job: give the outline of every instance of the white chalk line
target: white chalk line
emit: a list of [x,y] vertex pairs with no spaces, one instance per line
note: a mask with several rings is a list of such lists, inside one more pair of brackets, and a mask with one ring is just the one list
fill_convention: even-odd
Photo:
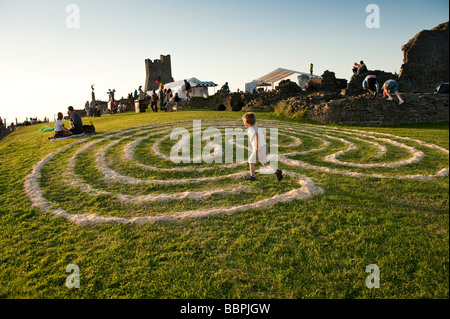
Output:
[[[143,134],[148,134],[127,144],[124,149],[125,159],[132,160],[135,165],[151,170],[160,171],[195,171],[200,172],[215,169],[210,167],[194,168],[178,167],[169,169],[141,164],[134,160],[134,151],[137,145],[146,139],[164,132],[160,131],[149,136],[147,130],[167,127],[167,124],[155,125],[150,124],[144,126],[95,135],[106,137],[88,142],[89,138],[70,144],[47,156],[32,167],[32,172],[26,177],[24,185],[27,194],[32,202],[32,206],[48,212],[55,216],[61,216],[77,224],[88,225],[94,225],[107,222],[130,223],[137,223],[163,221],[176,221],[185,219],[233,213],[246,210],[272,207],[276,203],[309,198],[323,193],[323,189],[317,187],[310,178],[293,172],[285,171],[285,174],[299,179],[300,188],[250,204],[177,212],[168,215],[141,217],[125,217],[103,216],[95,214],[71,214],[60,208],[53,208],[56,204],[46,199],[38,181],[41,175],[40,171],[52,158],[76,145],[86,143],[83,147],[79,148],[74,156],[69,159],[68,170],[65,176],[72,179],[71,185],[91,195],[97,195],[101,194],[115,196],[121,203],[141,203],[185,199],[200,200],[216,194],[234,194],[251,191],[252,188],[239,186],[229,189],[216,189],[205,191],[192,191],[169,194],[126,195],[99,190],[83,182],[75,173],[75,165],[77,156],[81,153],[86,151],[94,145],[125,134],[136,133],[131,135],[124,136],[110,143],[99,151],[96,156],[96,167],[104,176],[106,180],[132,184],[145,184],[149,183],[164,184],[182,184],[194,182],[214,181],[223,178],[239,178],[247,173],[242,172],[220,176],[172,180],[143,180],[121,175],[108,167],[104,152],[124,140]],[[385,133],[369,132],[351,129],[342,129],[304,124],[300,126],[315,130],[322,129],[329,132],[328,134],[313,132],[290,125],[286,125],[290,133],[308,135],[312,138],[317,138],[322,142],[322,146],[318,149],[299,152],[282,153],[277,157],[285,165],[357,177],[368,177],[383,178],[429,180],[434,177],[448,176],[448,167],[433,175],[416,175],[386,176],[382,174],[368,174],[334,169],[310,164],[297,160],[289,159],[288,156],[306,154],[315,151],[326,149],[329,143],[325,138],[339,141],[347,145],[346,149],[326,156],[323,160],[339,165],[369,168],[379,167],[392,168],[419,162],[424,157],[424,153],[412,147],[388,138],[402,139],[417,143],[424,147],[437,149],[448,154],[448,149],[418,140]],[[356,135],[384,142],[405,149],[411,153],[411,157],[394,163],[374,164],[363,164],[340,161],[338,157],[357,148],[355,144],[344,139],[329,134],[335,132],[348,134],[352,139],[370,144],[378,148],[378,153],[373,156],[382,156],[386,154],[387,148],[379,143],[352,136]],[[160,158],[167,160],[167,156],[159,151],[158,144],[154,143],[151,150]],[[300,138],[284,133],[280,133],[294,138],[294,143],[289,146],[297,146],[303,144]],[[168,125],[181,124],[189,124],[191,121],[180,121]],[[262,121],[275,126],[280,123],[273,121]],[[235,163],[227,167],[235,167],[246,163]],[[246,147],[229,140],[228,143],[233,143],[238,147]],[[160,142],[168,136],[158,139]],[[213,122],[222,126],[226,124]]]

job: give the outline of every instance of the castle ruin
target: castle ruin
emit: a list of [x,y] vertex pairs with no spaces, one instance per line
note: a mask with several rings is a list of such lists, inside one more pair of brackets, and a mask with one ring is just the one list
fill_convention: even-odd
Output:
[[171,67],[171,60],[170,55],[160,55],[160,59],[155,59],[152,63],[152,60],[148,59],[145,60],[146,78],[145,84],[144,91],[148,91],[155,90],[159,88],[159,83],[166,84],[166,83],[175,82],[172,76]]

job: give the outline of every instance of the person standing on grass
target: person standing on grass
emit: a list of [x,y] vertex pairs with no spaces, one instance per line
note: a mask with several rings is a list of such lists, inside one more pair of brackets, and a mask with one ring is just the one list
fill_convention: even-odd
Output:
[[150,98],[150,106],[153,112],[158,112],[157,106],[158,96],[155,91],[154,89],[152,92],[152,94]]
[[165,107],[165,99],[166,95],[165,94],[164,89],[161,88],[159,92],[160,107],[160,111],[163,111]]
[[267,155],[267,146],[265,141],[265,137],[262,132],[259,132],[259,128],[255,125],[256,123],[256,117],[254,113],[249,112],[245,114],[242,118],[245,126],[248,130],[248,134],[249,142],[252,148],[252,152],[249,157],[248,164],[249,162],[250,175],[244,177],[245,180],[254,181],[256,180],[255,175],[255,165],[258,160],[262,165],[271,169],[276,176],[278,181],[281,181],[283,177],[282,171],[274,167],[269,161]]
[[404,103],[404,101],[401,97],[398,91],[398,83],[394,80],[390,79],[392,80],[387,80],[384,84],[382,88],[383,90],[383,96],[384,98],[387,94],[388,98],[387,101],[393,101],[393,99],[390,93],[391,93],[391,91],[395,93],[399,100],[399,105],[400,105]]

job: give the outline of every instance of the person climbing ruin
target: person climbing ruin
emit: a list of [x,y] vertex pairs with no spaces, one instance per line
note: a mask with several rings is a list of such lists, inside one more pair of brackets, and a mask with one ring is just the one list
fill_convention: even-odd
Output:
[[362,86],[364,90],[368,90],[371,94],[373,98],[375,98],[379,92],[379,85],[377,79],[375,75],[368,75],[364,80],[362,84]]
[[383,97],[388,96],[387,102],[388,101],[393,101],[393,99],[390,93],[393,92],[395,93],[399,100],[399,102],[398,104],[400,105],[404,103],[404,101],[401,97],[398,91],[398,84],[395,80],[389,79],[391,80],[388,80],[384,83],[382,88],[383,90]]

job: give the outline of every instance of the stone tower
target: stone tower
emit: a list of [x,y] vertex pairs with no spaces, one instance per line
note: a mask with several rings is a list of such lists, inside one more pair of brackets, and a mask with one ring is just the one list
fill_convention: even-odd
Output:
[[[154,89],[158,89],[160,83],[166,84],[167,83],[174,82],[171,71],[171,60],[170,55],[160,55],[160,60],[156,59],[152,62],[150,59],[146,59],[145,62],[146,76],[146,80],[145,84],[144,91],[150,91]],[[158,81],[159,83],[155,83]]]

